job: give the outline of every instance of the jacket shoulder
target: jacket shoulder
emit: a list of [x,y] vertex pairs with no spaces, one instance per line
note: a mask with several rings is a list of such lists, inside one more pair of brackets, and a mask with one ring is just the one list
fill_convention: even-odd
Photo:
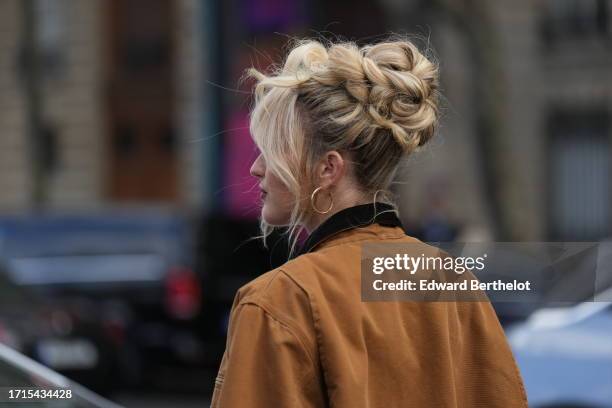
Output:
[[262,275],[240,288],[236,296],[235,305],[255,304],[272,318],[291,328],[300,338],[310,350],[314,350],[316,346],[316,341],[310,295],[286,272],[283,265]]
[[[317,268],[318,259],[320,255],[318,252],[305,254],[288,261],[282,265],[261,275],[243,286],[239,289],[238,294],[240,298],[240,303],[249,302],[249,303],[270,302],[275,303],[286,297],[296,298],[294,297],[307,298],[311,295],[301,282],[301,276],[311,274],[313,270]],[[327,253],[325,257],[330,256]]]
[[284,265],[265,273],[244,285],[238,290],[237,297],[237,303],[247,303],[274,302],[284,297],[306,296],[306,294],[299,285],[296,284],[294,280],[290,278],[284,269]]

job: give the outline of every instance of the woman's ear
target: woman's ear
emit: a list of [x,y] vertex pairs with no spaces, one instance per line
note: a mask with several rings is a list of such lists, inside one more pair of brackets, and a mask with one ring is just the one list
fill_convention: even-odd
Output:
[[318,165],[317,170],[317,176],[319,180],[319,186],[326,188],[332,185],[338,184],[339,180],[344,176],[346,169],[346,163],[341,154],[336,151],[329,151],[323,156]]

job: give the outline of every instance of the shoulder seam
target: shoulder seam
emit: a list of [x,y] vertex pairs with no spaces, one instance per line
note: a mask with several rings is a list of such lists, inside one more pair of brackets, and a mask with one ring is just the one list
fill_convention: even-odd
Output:
[[286,330],[297,340],[307,357],[310,362],[310,369],[305,372],[302,379],[306,377],[306,373],[307,374],[315,369],[316,365],[313,357],[304,343],[293,327],[269,311],[266,306],[253,300],[246,300],[240,303],[240,306],[253,306],[263,311],[265,315],[278,323]]
[[[266,274],[269,274],[267,281],[263,286],[254,293],[247,295],[239,299],[238,305],[251,302],[255,299],[260,299],[265,295],[272,283],[280,273],[280,269],[273,269]],[[249,285],[259,279],[262,278],[265,274],[248,283],[245,287]],[[238,290],[242,290],[244,288]]]
[[[254,304],[265,310],[270,316],[292,329],[296,337],[300,338],[306,349],[316,349],[316,341],[308,341],[308,336],[300,329],[300,325],[288,315],[282,313],[273,303],[268,300],[267,295],[268,290],[274,280],[278,278],[281,274],[289,279],[294,286],[305,296],[307,302],[311,309],[309,312],[314,325],[314,317],[312,313],[311,299],[307,291],[281,267],[277,268],[263,288],[257,293],[247,296],[240,300],[239,305],[246,304]],[[315,326],[312,331],[316,331]]]

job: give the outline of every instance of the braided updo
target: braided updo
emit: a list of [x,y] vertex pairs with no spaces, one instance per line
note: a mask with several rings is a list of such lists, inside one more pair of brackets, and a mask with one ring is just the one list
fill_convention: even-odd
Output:
[[255,105],[251,115],[250,130],[268,165],[298,199],[292,218],[292,225],[298,225],[309,210],[303,203],[314,187],[312,171],[315,163],[326,152],[332,150],[349,154],[353,165],[355,178],[364,193],[375,195],[380,192],[386,192],[394,176],[401,158],[408,155],[431,139],[435,132],[438,119],[438,66],[431,61],[409,40],[391,40],[361,47],[351,42],[334,43],[327,46],[318,41],[301,40],[291,49],[282,67],[268,76],[252,68],[247,73],[256,78]]

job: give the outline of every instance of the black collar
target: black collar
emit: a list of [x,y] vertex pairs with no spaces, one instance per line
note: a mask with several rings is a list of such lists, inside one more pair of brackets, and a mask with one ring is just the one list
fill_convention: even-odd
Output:
[[395,208],[389,204],[381,202],[372,203],[354,206],[342,210],[334,214],[326,220],[311,233],[296,256],[310,252],[318,245],[333,235],[354,228],[364,227],[376,223],[383,226],[396,227],[403,228],[401,222],[398,217]]

